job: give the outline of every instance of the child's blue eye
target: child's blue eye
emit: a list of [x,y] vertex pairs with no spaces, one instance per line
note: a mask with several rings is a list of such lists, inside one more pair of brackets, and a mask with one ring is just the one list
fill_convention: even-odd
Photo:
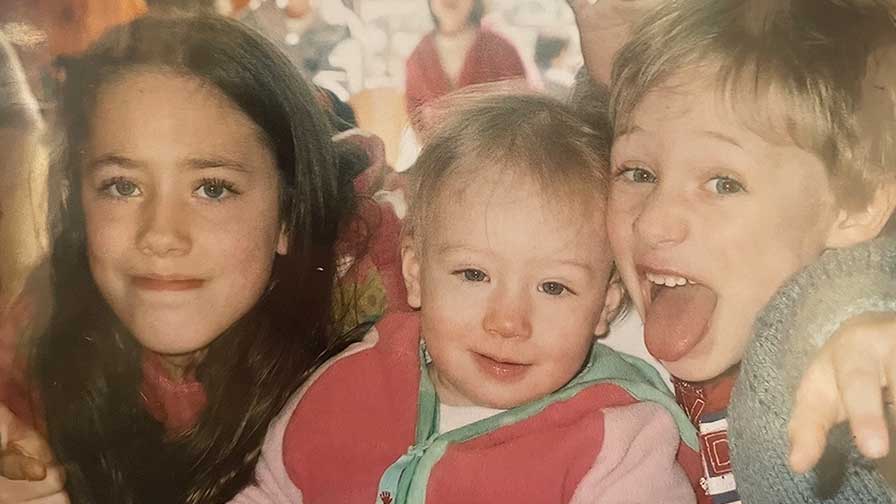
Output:
[[199,197],[212,200],[221,200],[226,198],[230,194],[239,194],[232,184],[222,179],[203,179],[194,192]]
[[646,169],[638,167],[634,167],[630,168],[625,168],[618,174],[635,183],[656,183],[656,176]]
[[559,296],[566,292],[571,292],[569,288],[562,284],[558,282],[552,281],[542,283],[539,287],[539,290],[549,295],[554,296]]
[[454,272],[454,274],[458,274],[463,276],[464,280],[471,282],[482,282],[487,280],[487,275],[482,271],[477,269],[471,268],[464,269]]
[[122,177],[115,177],[101,184],[100,191],[116,198],[126,198],[138,196],[142,194],[138,186],[133,182]]
[[741,183],[734,179],[726,176],[720,176],[712,179],[708,182],[709,188],[710,190],[719,194],[734,194],[744,192],[745,189]]

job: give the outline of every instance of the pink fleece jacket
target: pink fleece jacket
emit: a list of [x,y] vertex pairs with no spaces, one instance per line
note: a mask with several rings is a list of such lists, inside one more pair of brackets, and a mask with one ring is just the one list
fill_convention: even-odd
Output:
[[[699,454],[684,441],[680,429],[689,429],[686,416],[665,400],[639,402],[626,387],[644,392],[628,378],[573,382],[528,412],[516,413],[527,405],[448,433],[436,433],[423,444],[419,439],[418,406],[426,401],[419,356],[419,319],[415,313],[396,313],[385,318],[365,338],[320,368],[294,397],[270,426],[256,471],[256,484],[245,489],[232,501],[242,504],[281,503],[392,503],[425,501],[429,503],[562,502],[695,503],[693,487],[699,474]],[[632,371],[631,359],[599,345],[590,365]],[[415,458],[408,480],[411,488],[403,494],[387,490],[389,475],[399,463]],[[582,374],[593,376],[588,367]],[[465,430],[478,432],[467,437]]]

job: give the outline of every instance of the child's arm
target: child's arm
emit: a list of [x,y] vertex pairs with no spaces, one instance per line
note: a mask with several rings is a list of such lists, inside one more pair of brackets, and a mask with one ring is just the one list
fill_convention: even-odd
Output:
[[609,84],[614,55],[629,38],[634,28],[646,13],[660,5],[665,0],[567,0],[574,13],[580,36],[582,54],[587,68],[595,82]]
[[69,504],[69,499],[64,489],[64,472],[60,466],[53,464],[52,452],[42,436],[19,420],[8,408],[0,404],[0,474],[0,504],[26,502],[30,504]]
[[[744,358],[729,409],[732,462],[740,494],[745,502],[776,501],[782,488],[799,501],[817,502],[819,494],[829,494],[844,501],[875,502],[892,496],[883,479],[857,449],[867,450],[868,433],[885,441],[881,385],[888,382],[887,375],[895,368],[896,335],[893,330],[896,314],[896,240],[880,239],[846,249],[832,250],[790,280],[770,301],[754,324],[754,334]],[[850,437],[849,429],[832,427],[848,417],[860,438],[856,444]],[[793,468],[804,471],[815,465],[825,451],[824,461],[808,474],[795,474]]]
[[893,407],[896,396],[896,313],[869,312],[855,317],[844,323],[822,348],[802,378],[794,399],[794,405],[788,429],[790,440],[790,465],[796,471],[802,473],[811,469],[819,460],[827,443],[828,432],[837,424],[848,420],[858,448],[863,455],[874,459],[884,457],[891,449],[884,407]]
[[605,411],[603,445],[593,465],[579,484],[571,500],[571,504],[588,504],[600,502],[653,503],[695,503],[693,487],[676,459],[680,443],[679,433],[673,420],[667,411],[657,404],[645,402],[623,407],[610,408]]

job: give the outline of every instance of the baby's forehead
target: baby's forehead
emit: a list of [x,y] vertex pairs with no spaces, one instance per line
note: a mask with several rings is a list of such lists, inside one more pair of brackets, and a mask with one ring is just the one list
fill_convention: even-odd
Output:
[[553,210],[577,210],[606,202],[606,191],[597,182],[597,178],[588,167],[569,170],[553,169],[549,166],[536,167],[493,160],[458,167],[435,187],[430,199],[430,206],[452,208],[460,204],[499,204],[530,201],[535,201]]

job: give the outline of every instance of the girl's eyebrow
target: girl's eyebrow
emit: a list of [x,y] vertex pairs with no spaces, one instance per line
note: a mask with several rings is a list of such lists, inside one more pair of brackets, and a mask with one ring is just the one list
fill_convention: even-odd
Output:
[[[232,159],[221,157],[215,158],[190,158],[183,164],[187,169],[196,170],[200,170],[214,168],[221,168],[246,173],[253,171],[241,162]],[[88,171],[95,171],[105,167],[113,166],[128,169],[137,169],[146,167],[147,163],[135,160],[126,156],[114,153],[110,153],[98,157],[90,162],[87,167]]]
[[90,162],[87,167],[88,171],[95,171],[108,166],[115,166],[127,169],[135,169],[144,167],[145,164],[121,155],[113,153],[109,153],[98,157]]
[[187,160],[185,164],[189,169],[200,170],[214,168],[221,168],[246,173],[252,172],[251,169],[241,162],[230,158],[222,157],[217,157],[213,158],[191,158]]
[[644,132],[643,128],[635,124],[632,124],[627,127],[616,132],[615,137],[617,139],[621,137]]

